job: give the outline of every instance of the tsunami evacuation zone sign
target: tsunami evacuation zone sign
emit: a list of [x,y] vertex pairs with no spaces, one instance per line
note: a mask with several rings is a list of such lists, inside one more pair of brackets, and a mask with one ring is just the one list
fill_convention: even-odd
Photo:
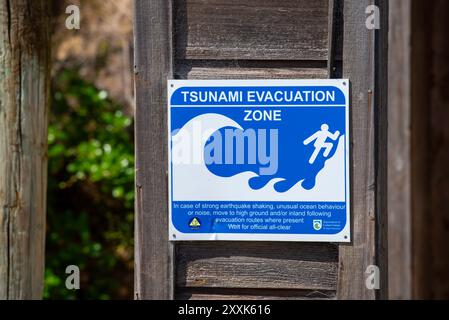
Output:
[[349,80],[168,80],[169,220],[169,240],[305,241],[320,242],[350,242],[349,119]]

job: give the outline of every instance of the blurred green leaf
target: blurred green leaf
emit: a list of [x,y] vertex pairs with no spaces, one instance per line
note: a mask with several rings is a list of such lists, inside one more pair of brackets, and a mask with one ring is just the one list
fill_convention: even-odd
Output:
[[[48,134],[49,150],[48,213],[47,258],[45,278],[45,299],[89,299],[132,298],[133,276],[133,219],[134,197],[134,159],[132,118],[124,114],[122,107],[110,99],[108,93],[83,80],[76,69],[68,69],[54,76],[52,110]],[[77,265],[81,270],[81,291],[70,291],[65,288],[65,268],[69,265]],[[129,296],[124,296],[124,292],[129,292]]]

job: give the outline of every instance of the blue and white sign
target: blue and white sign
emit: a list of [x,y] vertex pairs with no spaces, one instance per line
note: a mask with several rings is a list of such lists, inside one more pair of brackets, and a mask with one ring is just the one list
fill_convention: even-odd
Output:
[[169,224],[170,240],[216,240],[350,242],[349,175],[349,80],[174,80],[168,82],[169,174]]

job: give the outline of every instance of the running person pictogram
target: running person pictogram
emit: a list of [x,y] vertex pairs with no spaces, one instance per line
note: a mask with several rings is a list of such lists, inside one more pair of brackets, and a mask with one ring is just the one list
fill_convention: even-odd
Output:
[[309,164],[314,164],[318,155],[322,149],[325,149],[323,156],[327,158],[329,155],[333,147],[333,143],[325,142],[329,138],[334,141],[336,141],[340,135],[340,131],[336,131],[333,135],[329,130],[329,126],[327,124],[323,124],[320,131],[318,131],[304,141],[304,145],[308,145],[312,142],[315,141],[314,145],[315,149],[310,159],[309,160]]

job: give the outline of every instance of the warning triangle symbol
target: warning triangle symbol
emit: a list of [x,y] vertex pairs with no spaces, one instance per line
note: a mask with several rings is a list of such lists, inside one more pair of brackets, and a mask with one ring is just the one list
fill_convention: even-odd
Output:
[[189,225],[189,226],[193,228],[197,228],[201,226],[201,225],[198,219],[197,218],[193,218]]

